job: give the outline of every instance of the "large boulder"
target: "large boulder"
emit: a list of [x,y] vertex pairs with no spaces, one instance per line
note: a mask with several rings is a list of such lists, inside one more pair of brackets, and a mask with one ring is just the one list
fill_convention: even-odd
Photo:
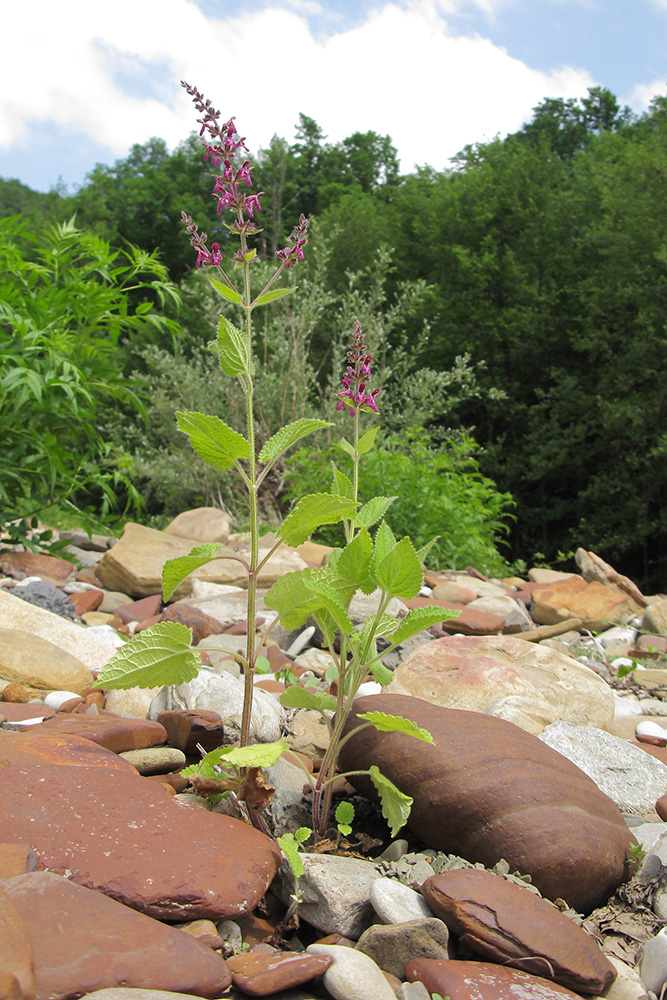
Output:
[[[581,913],[602,905],[629,873],[628,855],[633,839],[616,805],[577,767],[526,732],[500,719],[479,713],[446,709],[409,696],[382,694],[356,699],[345,729],[345,735],[358,726],[357,714],[372,710],[404,716],[432,733],[433,746],[400,733],[381,733],[370,727],[351,737],[339,753],[342,771],[366,769],[373,763],[405,793],[415,798],[408,826],[428,846],[491,867],[503,857],[515,869],[530,876],[542,894],[553,900],[561,898]],[[377,801],[377,794],[368,776],[352,775],[351,782],[366,796]]]
[[537,736],[550,722],[563,721],[605,729],[611,729],[614,716],[614,696],[604,680],[587,667],[561,652],[510,636],[489,636],[481,637],[457,635],[433,640],[423,645],[405,659],[397,668],[386,690],[390,693],[409,695],[446,707],[486,713],[502,718]]

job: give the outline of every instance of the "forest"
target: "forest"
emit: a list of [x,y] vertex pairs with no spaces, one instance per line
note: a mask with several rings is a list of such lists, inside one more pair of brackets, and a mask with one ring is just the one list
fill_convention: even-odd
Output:
[[[667,97],[655,99],[645,115],[634,115],[602,87],[577,100],[545,99],[520,132],[465,147],[446,170],[426,166],[402,175],[391,137],[368,131],[331,144],[318,122],[302,113],[292,141],[278,136],[252,156],[255,190],[262,191],[257,271],[265,270],[303,212],[310,220],[305,260],[285,274],[297,293],[267,307],[255,325],[259,440],[266,440],[284,421],[319,415],[335,424],[275,472],[263,495],[263,512],[267,525],[307,488],[326,485],[346,414],[334,410],[351,325],[359,319],[373,354],[380,444],[362,470],[361,492],[395,495],[392,528],[421,542],[438,533],[435,561],[443,568],[472,564],[485,573],[508,573],[536,563],[570,570],[576,547],[592,549],[650,593],[665,590],[667,578],[667,336]],[[194,133],[172,152],[156,137],[111,166],[98,164],[77,192],[35,192],[15,180],[0,180],[0,517],[3,524],[64,503],[112,524],[129,515],[159,526],[181,509],[208,503],[223,504],[243,527],[244,513],[231,478],[200,463],[175,425],[174,412],[188,406],[240,421],[240,403],[207,347],[223,305],[196,259],[180,220],[183,210],[224,249],[229,234],[211,196],[211,168]],[[233,109],[242,133],[242,109]]]

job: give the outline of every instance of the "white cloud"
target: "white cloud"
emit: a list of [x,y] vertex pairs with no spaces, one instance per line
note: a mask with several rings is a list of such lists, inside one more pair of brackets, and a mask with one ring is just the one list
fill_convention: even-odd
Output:
[[[14,43],[4,48],[0,74],[0,148],[21,139],[26,119],[52,120],[81,128],[121,157],[132,144],[159,135],[172,147],[195,127],[195,114],[185,92],[164,87],[164,98],[127,96],[113,74],[116,63],[127,66],[128,59],[155,62],[161,82],[166,65],[176,81],[185,78],[205,92],[225,116],[234,114],[251,150],[267,144],[274,132],[291,140],[300,111],[314,117],[333,142],[355,131],[371,129],[391,135],[407,171],[417,163],[441,168],[463,145],[517,129],[545,96],[579,97],[595,82],[585,70],[563,66],[547,74],[531,69],[485,38],[448,35],[446,18],[433,0],[417,0],[405,9],[389,3],[373,12],[361,26],[316,41],[301,13],[275,8],[222,20],[207,19],[191,0],[116,0],[112,8],[86,0],[34,0],[29,4],[10,4],[2,15],[3,34]],[[486,9],[498,0],[472,0]],[[307,11],[313,0],[297,0],[298,6]]]
[[636,112],[640,113],[646,111],[654,97],[667,94],[667,75],[664,79],[659,79],[647,84],[640,84],[635,86],[627,102]]

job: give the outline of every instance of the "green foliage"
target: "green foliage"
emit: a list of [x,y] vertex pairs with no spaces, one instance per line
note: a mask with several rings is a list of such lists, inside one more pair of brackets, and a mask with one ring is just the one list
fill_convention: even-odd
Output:
[[312,834],[312,830],[306,827],[302,827],[297,829],[295,833],[288,832],[278,837],[277,841],[287,860],[297,881],[304,873],[304,868],[303,863],[299,854],[299,848]]
[[192,630],[177,622],[163,621],[137,634],[132,641],[119,649],[103,668],[93,686],[106,689],[126,689],[137,686],[147,688],[168,684],[177,685],[193,680],[201,668],[200,656],[191,648]]
[[33,233],[18,218],[0,221],[0,435],[3,443],[0,455],[0,522],[31,516],[50,504],[62,503],[85,490],[97,492],[102,512],[115,505],[117,492],[138,504],[139,498],[128,477],[128,457],[109,441],[104,429],[107,407],[122,405],[141,412],[142,406],[136,382],[125,373],[133,340],[174,333],[177,327],[154,307],[178,302],[178,295],[156,257],[130,247],[121,253],[111,251],[108,243],[75,227],[74,220]]
[[341,801],[338,805],[335,811],[335,817],[339,834],[343,836],[349,836],[352,831],[352,824],[354,817],[354,807],[350,801]]

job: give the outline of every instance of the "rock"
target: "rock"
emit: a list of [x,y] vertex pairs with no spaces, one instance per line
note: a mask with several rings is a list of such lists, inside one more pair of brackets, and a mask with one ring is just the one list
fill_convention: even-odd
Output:
[[223,745],[224,731],[220,715],[216,712],[205,710],[174,710],[159,713],[157,720],[165,729],[167,733],[167,741],[170,746],[180,749],[187,755],[198,755],[198,744],[202,747],[206,753]]
[[386,924],[399,924],[432,917],[433,913],[421,894],[393,878],[379,878],[371,884],[370,899],[377,916]]
[[133,601],[126,602],[118,605],[113,609],[116,616],[125,624],[129,624],[133,622],[139,623],[160,614],[163,606],[162,594],[158,593]]
[[642,629],[655,633],[660,637],[667,637],[667,599],[663,599],[649,605],[644,612],[642,619]]
[[40,730],[53,736],[62,735],[69,735],[83,738],[116,753],[159,746],[166,741],[166,730],[156,722],[131,718],[114,717],[109,715],[59,714],[54,717],[46,720],[41,725]]
[[184,602],[172,605],[165,609],[160,616],[160,621],[174,621],[192,629],[192,643],[195,647],[206,637],[217,635],[222,632],[222,627],[219,621],[199,608]]
[[200,507],[182,512],[170,522],[164,530],[166,533],[191,540],[193,543],[218,542],[222,543],[228,540],[230,532],[231,520],[230,516],[219,508],[211,507]]
[[0,572],[19,580],[27,576],[37,576],[60,581],[64,580],[76,572],[76,567],[73,563],[59,558],[38,553],[26,552],[12,552],[2,551],[0,555]]
[[405,973],[409,980],[422,982],[431,993],[437,993],[452,1000],[507,1000],[580,1000],[578,994],[542,978],[517,970],[489,963],[479,962],[418,959],[406,964]]
[[410,695],[447,707],[487,713],[507,720],[536,735],[550,722],[562,719],[603,728],[611,727],[614,715],[614,696],[608,685],[588,668],[557,652],[510,636],[477,637],[453,636],[434,640],[424,645],[399,665],[386,689],[388,693]]
[[45,639],[17,629],[0,629],[0,676],[8,680],[43,690],[62,690],[66,688],[78,695],[92,684],[94,679],[92,673],[83,663],[70,653]]
[[309,955],[328,955],[333,957],[334,961],[330,968],[324,973],[323,981],[325,988],[335,1000],[395,1000],[395,993],[376,964],[366,955],[353,949],[338,945],[312,944],[306,949]]
[[30,702],[22,704],[2,702],[0,705],[0,714],[6,721],[10,723],[28,720],[35,720],[53,717],[55,714],[54,710],[47,707],[40,702]]
[[[205,584],[195,578],[193,582],[193,594],[186,599],[188,604],[198,608],[217,620],[223,625],[230,626],[235,623],[247,621],[247,591],[240,588],[218,587],[214,584]],[[263,600],[266,590],[262,589],[257,591],[256,613],[265,619],[265,629],[278,618],[277,612],[265,606]],[[210,594],[213,588],[222,592],[215,595]],[[196,596],[201,593],[210,596]]]
[[272,830],[275,837],[279,836],[286,832],[292,832],[300,827],[308,826],[312,821],[310,802],[304,798],[303,789],[308,780],[307,774],[300,765],[294,762],[294,754],[291,762],[284,755],[265,771],[267,781],[275,790],[268,809],[272,819]]
[[662,928],[657,934],[643,945],[642,954],[639,967],[641,978],[647,990],[650,990],[660,997],[663,986],[667,980],[667,928]]
[[[380,876],[371,861],[350,857],[304,853],[300,856],[304,866],[304,873],[298,882],[302,899],[297,911],[302,918],[325,934],[338,933],[355,941],[371,922],[373,915],[373,910],[370,900],[371,883]],[[287,905],[295,889],[294,874],[285,861],[271,890]]]
[[630,596],[636,604],[643,607],[647,606],[647,600],[636,585],[628,578],[619,574],[616,570],[597,555],[579,547],[575,553],[575,560],[586,582],[597,581],[612,587]]
[[[102,612],[114,614],[117,608],[132,604],[129,595],[117,591],[107,590],[103,590],[104,596],[98,610]],[[152,599],[158,598],[158,602],[161,606],[161,595],[156,595]]]
[[419,596],[405,602],[409,609],[413,609],[425,607],[441,607],[445,610],[455,612],[455,617],[443,620],[441,627],[450,634],[458,634],[479,636],[497,634],[503,630],[504,620],[501,616],[470,608],[468,605],[458,605],[453,602],[433,598]]
[[77,616],[71,598],[49,582],[41,580],[37,580],[17,585],[12,592],[13,595],[35,606],[69,620],[74,620]]
[[572,577],[534,589],[531,615],[534,621],[541,625],[552,625],[570,618],[580,618],[585,629],[595,632],[603,631],[613,624],[626,624],[642,613],[644,607],[635,601],[626,593],[596,581],[587,584],[581,577]]
[[533,621],[525,609],[511,595],[477,598],[467,605],[468,610],[482,611],[503,618],[503,632],[508,633],[526,631],[533,628]]
[[[0,589],[0,630],[17,630],[43,639],[79,660],[89,671],[101,670],[113,655],[114,650],[94,636],[85,628],[29,604]],[[61,682],[56,687],[61,688],[66,687],[77,690],[67,682]]]
[[267,996],[276,992],[301,985],[326,972],[333,962],[333,957],[326,955],[301,954],[277,952],[273,953],[237,954],[227,961],[227,965],[232,975],[233,985],[250,996]]
[[535,567],[530,569],[527,575],[530,582],[542,585],[554,583],[570,579],[577,576],[576,574],[553,570],[546,568]]
[[288,734],[286,740],[292,750],[302,754],[313,760],[323,756],[330,743],[330,733],[320,713],[310,709],[299,709],[290,721]]
[[[203,667],[194,680],[178,686],[165,687],[152,701],[148,717],[155,720],[160,712],[177,709],[204,710],[217,712],[221,717],[227,742],[231,743],[239,739],[244,697],[244,683],[225,671],[217,674]],[[284,712],[279,702],[270,693],[255,690],[253,700],[250,731],[250,742],[274,742],[280,738]]]
[[621,811],[641,815],[653,815],[656,800],[667,790],[667,765],[653,758],[641,749],[613,735],[594,728],[573,725],[567,722],[557,722],[548,726],[538,738],[546,744],[574,763],[595,782],[599,789],[612,799]]
[[[97,990],[92,993],[86,993],[84,1000],[206,1000],[206,998],[193,996],[192,994],[177,993],[170,991],[147,989],[138,989],[121,987],[113,988]],[[293,1000],[300,1000],[296,996]]]
[[128,762],[88,740],[33,731],[17,736],[0,730],[0,759],[9,763],[3,776],[3,807],[0,811],[0,840],[31,844],[45,869],[68,876],[76,883],[94,888],[153,917],[175,921],[203,918],[220,920],[248,912],[260,901],[282,857],[274,842],[245,823],[220,815],[186,807],[168,796],[156,782],[139,776]]
[[59,708],[67,702],[78,697],[76,693],[70,691],[59,690],[55,691],[51,691],[44,697],[44,705],[57,711]]
[[[422,885],[422,892],[431,909],[459,939],[459,943],[485,960],[518,967],[523,971],[550,979],[574,991],[586,993],[600,993],[607,989],[616,977],[616,972],[594,939],[543,898],[486,870],[460,869],[433,876]],[[440,956],[413,956],[434,958]]]
[[69,594],[69,598],[73,606],[75,614],[78,617],[96,610],[100,605],[104,596],[104,591],[99,590],[87,590],[83,592]]
[[2,691],[2,700],[7,703],[22,704],[26,703],[30,700],[30,696],[26,687],[22,684],[15,682],[8,682]]
[[434,587],[432,589],[431,597],[436,599],[463,605],[467,605],[478,598],[476,591],[452,580],[443,580]]
[[122,716],[130,716],[146,720],[152,702],[156,695],[161,691],[163,687],[158,687],[145,688],[133,687],[125,689],[112,689],[105,692],[106,704],[106,710]]
[[131,750],[120,753],[121,757],[129,762],[142,775],[162,774],[186,767],[186,757],[182,751],[171,747],[155,747],[157,748]]
[[[355,700],[344,734],[355,728],[357,712],[378,711],[405,716],[432,733],[433,746],[399,733],[379,733],[369,728],[350,738],[341,750],[339,762],[342,771],[366,769],[371,761],[405,793],[415,797],[408,826],[427,846],[491,867],[503,857],[513,869],[530,875],[535,886],[550,899],[564,898],[576,911],[587,912],[604,903],[629,872],[626,860],[633,839],[618,809],[581,770],[533,736],[500,719],[478,713],[447,709],[405,696],[387,694]],[[364,795],[376,801],[377,796],[369,778],[355,775],[350,780]]]
[[62,1000],[105,987],[123,986],[193,992],[206,997],[216,997],[230,985],[231,976],[220,956],[195,939],[131,909],[103,895],[50,872],[39,871],[4,880],[0,884],[23,920],[33,950],[37,1000]]
[[[382,594],[382,590],[378,588],[370,594],[365,594],[360,590],[356,591],[351,600],[348,610],[348,615],[353,624],[358,625],[362,624],[377,611]],[[398,618],[408,609],[406,603],[397,598],[391,598],[384,612],[391,617]]]
[[0,880],[0,996],[12,998],[12,993],[3,989],[2,975],[11,976],[15,979],[17,1000],[35,1000],[35,980],[33,951],[29,928],[24,921],[20,911],[14,904],[10,896],[4,890]]
[[0,848],[0,880],[36,870],[38,863],[36,856],[31,848],[25,845],[10,843],[1,843]]
[[447,959],[449,934],[447,927],[443,921],[433,917],[392,924],[376,924],[364,931],[356,945],[356,949],[369,956],[384,971],[403,979],[405,966],[408,961],[418,958]]

